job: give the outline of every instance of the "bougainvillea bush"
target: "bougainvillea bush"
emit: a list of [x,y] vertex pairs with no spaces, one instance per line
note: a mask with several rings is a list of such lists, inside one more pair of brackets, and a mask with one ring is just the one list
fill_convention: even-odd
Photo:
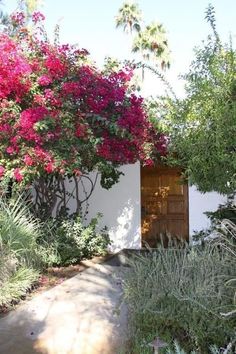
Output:
[[[11,33],[7,32],[0,33],[0,177],[8,177],[24,185],[35,181],[38,177],[78,175],[97,169],[101,173],[104,186],[108,187],[118,179],[117,167],[123,164],[133,163],[139,160],[146,164],[152,164],[155,158],[165,153],[166,147],[166,140],[165,136],[156,132],[148,120],[143,104],[143,99],[130,90],[129,82],[132,76],[132,70],[126,66],[121,70],[107,73],[97,69],[90,61],[87,51],[70,45],[50,44],[43,28],[44,17],[41,13],[37,12],[32,15],[33,29],[26,28],[24,13],[16,13],[12,15]],[[112,179],[112,183],[106,183],[107,177]]]

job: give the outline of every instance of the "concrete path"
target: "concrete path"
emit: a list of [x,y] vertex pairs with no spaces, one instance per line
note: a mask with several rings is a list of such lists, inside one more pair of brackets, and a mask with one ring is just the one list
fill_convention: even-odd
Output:
[[124,268],[105,264],[96,264],[70,279],[42,294],[38,295],[4,317],[0,319],[0,354],[32,354],[36,353],[49,354],[117,354],[121,353],[120,349],[125,341],[126,327],[127,320],[126,315],[126,308],[122,301],[122,290],[120,278]]

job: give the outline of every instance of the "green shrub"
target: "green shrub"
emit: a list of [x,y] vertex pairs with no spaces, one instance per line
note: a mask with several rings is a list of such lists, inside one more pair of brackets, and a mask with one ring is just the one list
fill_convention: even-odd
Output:
[[[175,341],[173,345],[173,349],[168,349],[166,352],[166,354],[187,354],[186,351],[181,348],[177,341]],[[191,353],[189,354],[196,354],[196,352],[191,351]]]
[[45,243],[51,247],[51,251],[49,253],[50,261],[48,258],[48,263],[50,262],[57,265],[67,265],[78,262],[82,259],[91,257],[97,255],[105,255],[107,252],[107,248],[110,243],[106,228],[104,228],[100,231],[97,231],[98,221],[101,216],[99,213],[97,217],[92,219],[90,223],[86,226],[82,225],[82,220],[80,216],[76,216],[75,218],[70,218],[59,220],[49,220],[46,224],[47,230],[39,240],[40,244],[45,246]]
[[[211,235],[213,234],[217,234],[222,232],[222,221],[226,219],[235,224],[236,224],[236,211],[235,198],[235,194],[233,194],[228,196],[228,201],[224,204],[220,204],[217,209],[217,210],[209,212],[205,212],[211,223],[209,228],[198,231],[194,233],[193,237],[193,241],[195,241],[203,243],[208,240],[211,239]],[[227,236],[231,237],[230,232]]]
[[144,343],[157,335],[168,343],[172,343],[176,338],[186,352],[193,350],[202,353],[208,353],[210,345],[223,346],[229,338],[235,335],[236,318],[221,317],[222,312],[231,311],[234,307],[233,300],[234,288],[226,283],[235,273],[235,258],[227,251],[211,245],[206,245],[203,249],[197,248],[192,249],[188,246],[182,248],[172,247],[167,249],[161,248],[156,252],[150,252],[148,256],[140,256],[131,262],[131,268],[124,285],[125,297],[129,306],[131,315],[130,322],[132,348],[129,353],[150,353],[150,350],[144,347]]
[[220,222],[224,219],[227,219],[236,224],[236,215],[235,194],[231,194],[233,195],[229,195],[228,198],[227,202],[224,204],[220,204],[217,209],[216,211],[206,212],[205,213],[210,220],[212,225],[212,227],[218,227],[219,223]]
[[[232,220],[225,219],[221,221],[220,228],[218,232],[218,237],[216,241],[215,240],[216,245],[230,254],[235,261],[236,257],[236,224],[231,221]],[[232,316],[236,317],[236,273],[232,278],[228,280],[227,284],[233,287],[234,287],[234,307],[232,311],[226,312],[223,315],[227,317]]]
[[[166,354],[187,354],[185,350],[182,349],[178,343],[178,342],[175,341],[173,347],[173,349],[168,349],[166,352]],[[215,346],[211,346],[209,349],[210,354],[221,354],[223,349],[225,348],[218,348],[214,345]],[[231,344],[230,342],[227,346],[227,352],[223,352],[223,353],[228,354],[233,354],[233,348],[231,351]],[[190,351],[192,352],[188,354],[198,354],[194,351]]]
[[[40,235],[40,230],[41,224],[30,213],[25,200],[21,197],[16,197],[18,198],[9,200],[2,198],[0,201],[0,306],[8,306],[12,303],[17,302],[27,291],[38,278],[40,266],[42,265],[42,261],[37,243],[37,239]],[[43,253],[41,249],[41,254]]]
[[37,279],[39,275],[39,271],[52,265],[67,265],[73,263],[78,262],[83,258],[89,258],[95,255],[102,255],[106,253],[109,242],[109,238],[105,229],[97,231],[98,220],[100,215],[96,218],[92,219],[88,226],[83,226],[80,217],[57,220],[50,219],[44,222],[40,221],[31,214],[29,201],[19,196],[14,195],[11,199],[2,198],[0,201],[0,306],[7,306],[19,300],[27,291]]
[[41,223],[36,219],[33,216],[30,212],[25,200],[20,195],[18,198],[10,200],[0,199],[0,247],[17,258],[19,264],[28,266],[39,267],[41,262],[39,254],[37,252],[37,239],[40,235],[41,229]]
[[36,270],[19,264],[19,260],[17,259],[15,254],[10,252],[10,251],[0,247],[0,307],[4,306],[8,306],[15,303],[31,288],[33,283],[36,282],[39,276],[39,272]]
[[26,294],[27,291],[31,288],[33,283],[37,281],[39,274],[36,270],[31,268],[27,268],[22,266],[11,274],[8,273],[8,275],[0,285],[0,306],[8,306],[15,302],[18,302],[21,297]]

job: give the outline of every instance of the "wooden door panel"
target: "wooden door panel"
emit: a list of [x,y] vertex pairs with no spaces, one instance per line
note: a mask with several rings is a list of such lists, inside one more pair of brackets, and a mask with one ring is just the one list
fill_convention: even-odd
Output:
[[172,220],[169,220],[167,224],[168,231],[170,235],[177,236],[180,238],[182,238],[184,234],[185,230],[184,221],[183,219],[176,219]]
[[184,200],[182,201],[170,200],[168,203],[168,214],[183,214],[185,209],[185,205]]
[[151,247],[155,247],[157,242],[166,235],[183,239],[188,240],[188,186],[181,183],[180,178],[181,174],[181,170],[176,168],[172,168],[161,166],[160,166],[154,168],[146,167],[141,168],[141,187],[142,219],[142,239],[148,243]]

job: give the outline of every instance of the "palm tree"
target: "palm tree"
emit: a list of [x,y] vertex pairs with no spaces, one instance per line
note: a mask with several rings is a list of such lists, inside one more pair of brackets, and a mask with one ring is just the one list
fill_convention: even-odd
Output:
[[139,8],[138,4],[130,2],[125,2],[122,6],[118,11],[118,15],[115,17],[116,25],[117,28],[122,27],[126,33],[128,33],[132,34],[133,31],[140,32],[141,28],[142,16],[141,10]]
[[147,26],[143,29],[141,25],[142,23],[142,13],[137,4],[129,1],[126,1],[119,10],[116,19],[116,27],[122,27],[126,33],[132,34],[134,30],[136,34],[133,40],[132,47],[132,52],[136,53],[140,53],[145,61],[153,62],[156,65],[160,65],[162,69],[169,68],[170,64],[170,50],[169,52],[167,37],[166,32],[162,24],[154,22]]
[[170,52],[168,46],[168,42],[165,29],[162,24],[156,23],[154,22],[149,25],[143,30],[138,33],[134,39],[133,43],[132,52],[137,53],[138,51],[142,55],[144,60],[148,61],[152,61],[157,64],[160,64],[162,69],[169,68],[170,64]]

